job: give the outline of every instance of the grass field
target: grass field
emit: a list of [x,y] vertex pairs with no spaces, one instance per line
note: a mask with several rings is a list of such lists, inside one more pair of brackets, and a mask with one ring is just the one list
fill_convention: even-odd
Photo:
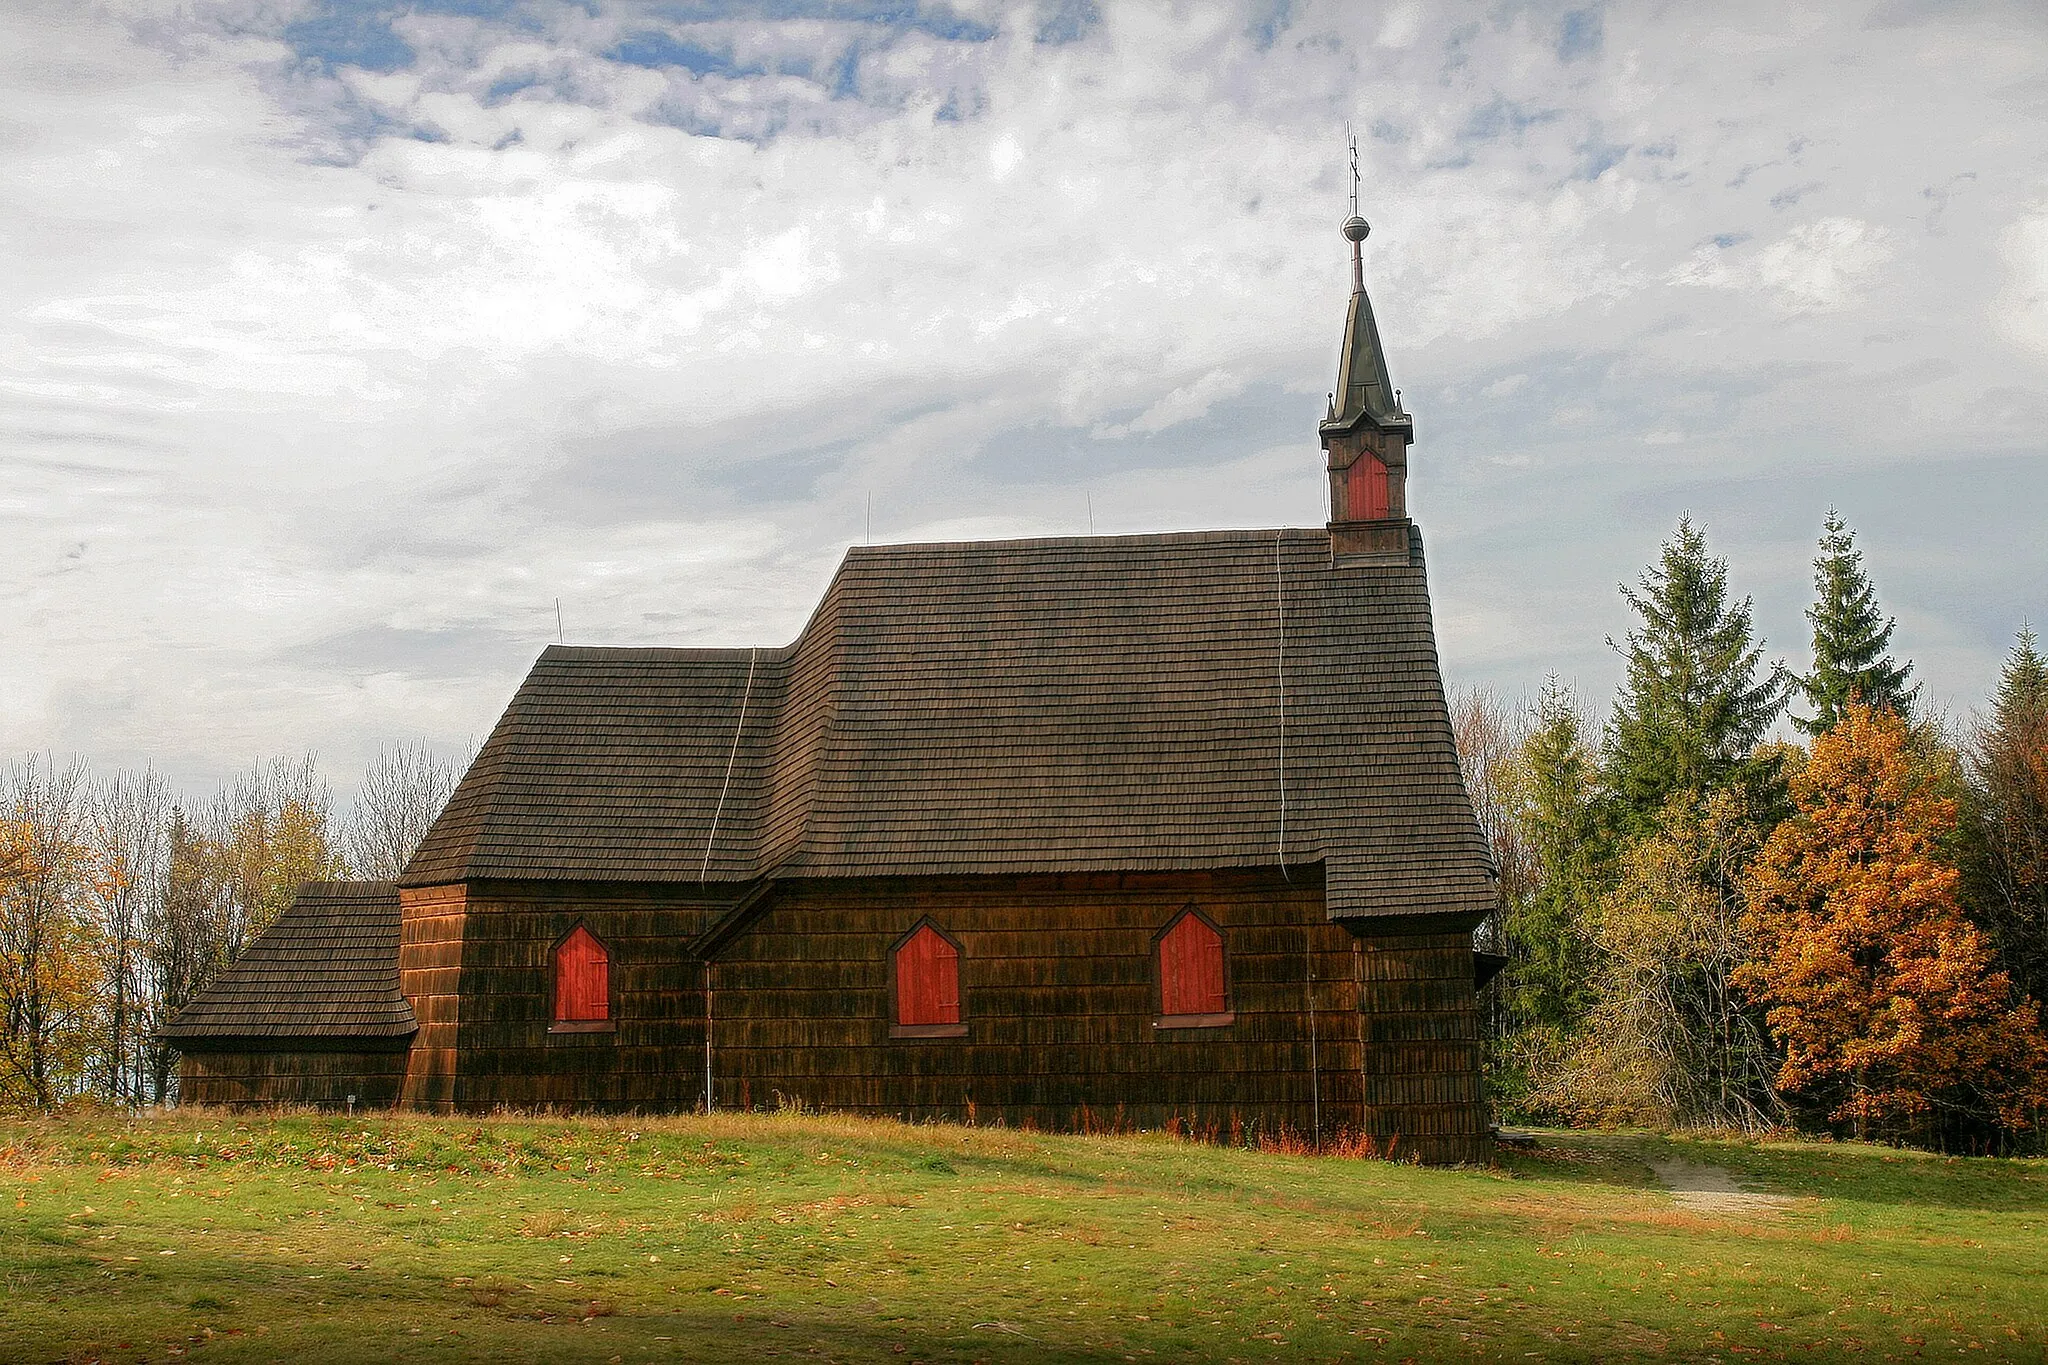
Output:
[[[1790,1359],[1958,1357],[2048,1360],[2048,1163],[1945,1159],[1872,1148],[1553,1134],[1492,1170],[1435,1171],[1379,1162],[1233,1151],[1154,1137],[1064,1137],[796,1116],[606,1120],[177,1115],[0,1121],[0,1360],[239,1361],[816,1359],[901,1361],[1457,1359]],[[1761,1215],[1687,1212],[1656,1184],[1647,1162],[1675,1157],[1726,1168],[1751,1188],[1797,1197]]]

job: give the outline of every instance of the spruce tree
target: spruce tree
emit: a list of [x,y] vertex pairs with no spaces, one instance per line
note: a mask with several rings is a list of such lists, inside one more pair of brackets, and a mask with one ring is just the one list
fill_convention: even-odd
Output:
[[1794,681],[1779,663],[1758,677],[1764,649],[1753,639],[1751,599],[1729,603],[1726,561],[1708,555],[1705,536],[1687,516],[1664,545],[1658,563],[1640,575],[1638,590],[1620,589],[1641,622],[1616,649],[1627,659],[1625,680],[1604,738],[1606,778],[1624,828],[1632,833],[1649,828],[1674,793],[1700,793],[1758,776],[1750,771],[1753,750],[1784,707]]
[[1863,568],[1861,552],[1854,546],[1854,535],[1834,510],[1829,509],[1814,566],[1816,601],[1806,614],[1813,625],[1813,664],[1811,673],[1797,682],[1814,714],[1811,720],[1793,716],[1794,723],[1807,734],[1817,736],[1833,730],[1851,699],[1909,719],[1909,709],[1920,688],[1905,685],[1912,664],[1898,664],[1887,652],[1896,621],[1880,617],[1874,588]]
[[1969,784],[1965,805],[1963,852],[1969,908],[1991,934],[2003,966],[2037,1002],[2048,1006],[2048,666],[2031,631],[2023,629],[2005,664],[1989,714],[1978,719],[1965,749]]
[[2001,670],[2000,685],[1994,701],[1993,723],[2000,728],[2027,728],[2048,717],[2048,661],[2039,652],[2037,638],[2030,627],[2023,626]]
[[1561,1037],[1579,1025],[1592,1003],[1593,984],[1586,914],[1600,894],[1599,875],[1604,853],[1595,806],[1597,771],[1585,742],[1575,698],[1552,677],[1538,700],[1534,726],[1523,746],[1514,805],[1532,875],[1530,888],[1508,908],[1505,937],[1512,961],[1504,987],[1510,1002],[1511,1024],[1518,1031],[1543,1028]]

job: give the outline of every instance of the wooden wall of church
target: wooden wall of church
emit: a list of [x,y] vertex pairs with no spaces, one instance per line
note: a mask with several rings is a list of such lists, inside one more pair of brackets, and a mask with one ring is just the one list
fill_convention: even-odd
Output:
[[[666,1111],[694,1109],[703,1093],[702,970],[686,948],[721,903],[656,889],[589,884],[479,883],[468,886],[402,892],[406,920],[401,942],[401,986],[421,1022],[403,1101],[412,1108],[475,1111],[503,1106]],[[556,1022],[556,949],[580,926],[604,948],[610,996],[608,1018],[600,1022]]]
[[1484,1162],[1491,1158],[1490,1119],[1482,1070],[1481,1020],[1477,1009],[1471,934],[1364,937],[1359,941],[1359,1036],[1366,1116],[1363,1131],[1380,1145],[1395,1144],[1395,1156],[1411,1152],[1431,1163]]
[[[1180,1126],[1198,1133],[1313,1131],[1319,1114],[1324,1137],[1366,1131],[1431,1161],[1482,1160],[1487,1118],[1475,1050],[1477,1021],[1469,939],[1465,937],[1463,994],[1446,989],[1437,1004],[1446,1048],[1398,1051],[1361,1027],[1359,984],[1368,946],[1377,973],[1435,972],[1445,954],[1435,939],[1411,951],[1398,939],[1360,940],[1325,918],[1319,879],[1231,873],[1196,875],[1070,876],[940,882],[883,879],[793,886],[751,928],[724,948],[714,968],[716,1097],[722,1107],[763,1107],[781,1102],[910,1118],[961,1118],[1053,1129]],[[960,943],[962,1036],[892,1037],[887,949],[924,918]],[[1159,935],[1190,905],[1224,932],[1229,1022],[1219,1027],[1160,1029]],[[1398,1069],[1411,1063],[1459,1072],[1405,1081]],[[1372,1100],[1400,1102],[1392,1113],[1372,1113]],[[1305,1002],[1314,990],[1314,1039]]]
[[[1363,1134],[1427,1161],[1485,1160],[1489,1154],[1469,935],[1359,937],[1325,918],[1320,877],[1311,869],[1286,882],[1275,873],[1151,874],[787,882],[749,925],[720,946],[711,973],[714,1098],[719,1108],[805,1107],[916,1119],[943,1118],[1061,1130],[1178,1127],[1197,1134],[1312,1134]],[[689,1110],[704,1102],[704,971],[685,949],[723,907],[668,890],[483,883],[473,887],[408,893],[401,977],[421,1024],[404,1103],[432,1109],[516,1107]],[[1227,1023],[1202,1028],[1161,1028],[1160,936],[1191,906],[1223,934]],[[889,952],[927,921],[958,946],[959,1028],[899,1028]],[[605,946],[611,977],[609,1019],[569,1031],[554,1023],[553,949],[581,924]]]
[[354,1095],[357,1109],[389,1108],[397,1102],[408,1063],[405,1050],[272,1050],[260,1048],[234,1052],[183,1052],[180,1057],[179,1096],[180,1104],[242,1106],[300,1105],[342,1109]]
[[438,1110],[453,1107],[456,1066],[456,1046],[463,986],[461,964],[465,926],[466,888],[459,885],[418,890],[401,890],[400,989],[412,1007],[419,1030],[414,1037],[401,1092],[401,1102],[408,1107]]

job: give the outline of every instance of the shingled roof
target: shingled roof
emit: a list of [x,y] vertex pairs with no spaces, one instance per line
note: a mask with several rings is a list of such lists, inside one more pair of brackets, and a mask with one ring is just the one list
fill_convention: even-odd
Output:
[[356,1040],[368,1047],[380,1041],[399,1046],[418,1031],[414,1015],[399,986],[400,903],[392,882],[317,882],[308,884],[273,926],[260,935],[234,964],[202,990],[173,1020],[159,1030],[159,1037],[186,1051],[266,1039],[314,1044]]
[[1333,564],[1327,530],[1265,530],[852,548],[811,621],[791,646],[756,651],[551,647],[537,661],[400,883],[417,887],[481,878],[710,883],[793,877],[1206,869],[1323,863],[1332,916],[1480,912],[1491,904],[1491,861],[1462,784],[1438,668],[1418,533],[1408,565]]

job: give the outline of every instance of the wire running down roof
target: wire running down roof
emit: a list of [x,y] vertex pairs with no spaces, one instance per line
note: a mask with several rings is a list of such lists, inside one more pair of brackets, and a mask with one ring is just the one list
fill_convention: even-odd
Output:
[[[762,878],[1206,869],[1323,863],[1332,916],[1483,912],[1491,903],[1491,863],[1462,782],[1439,675],[1418,534],[1409,565],[1350,568],[1333,565],[1328,532],[1319,528],[852,548],[814,616],[793,645],[757,651],[550,647],[535,664],[400,883],[419,887],[478,879],[744,883]],[[1285,685],[1284,851],[1281,759],[1282,679]]]

